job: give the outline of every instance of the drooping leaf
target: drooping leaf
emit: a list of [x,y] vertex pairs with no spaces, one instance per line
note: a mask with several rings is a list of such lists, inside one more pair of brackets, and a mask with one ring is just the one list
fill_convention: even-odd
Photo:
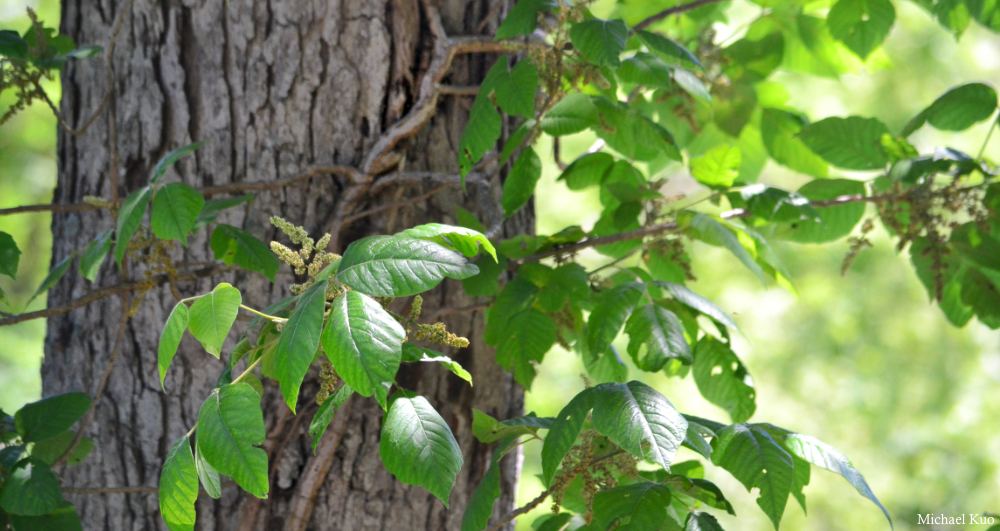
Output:
[[268,246],[252,235],[240,229],[227,225],[218,225],[213,232],[210,243],[211,248],[216,259],[221,260],[228,265],[236,265],[244,269],[261,273],[273,283],[280,264]]
[[524,35],[529,35],[534,32],[537,26],[537,16],[539,11],[548,11],[559,5],[553,0],[519,0],[512,8],[497,30],[495,38],[497,40]]
[[580,132],[600,124],[598,112],[589,95],[573,92],[565,96],[548,111],[542,119],[540,127],[543,132],[552,136],[564,136]]
[[206,462],[220,473],[229,476],[243,489],[259,498],[265,498],[269,491],[267,453],[258,447],[265,439],[266,435],[260,403],[260,395],[247,383],[235,383],[216,390],[206,399],[199,413],[197,430],[199,447]]
[[686,48],[672,40],[659,34],[643,30],[637,33],[638,37],[650,50],[666,56],[682,60],[704,68],[701,62]]
[[338,408],[353,394],[353,390],[348,384],[342,384],[333,395],[327,398],[319,408],[309,426],[309,433],[313,438],[312,445],[312,449],[315,454],[319,442],[333,418]]
[[636,456],[661,465],[668,470],[676,452],[685,438],[688,423],[666,398],[646,384],[636,381],[625,383],[608,383],[596,387],[593,417],[594,427],[620,447]]
[[179,302],[173,309],[168,318],[161,335],[158,348],[158,361],[159,375],[162,389],[165,378],[167,372],[177,351],[185,330],[188,328],[189,320],[189,309],[185,303]]
[[598,393],[594,388],[587,388],[576,395],[560,412],[544,440],[541,456],[543,472],[543,483],[547,486],[551,486],[557,470],[568,452],[573,445],[580,433],[587,418],[587,414],[594,406]]
[[238,310],[242,302],[242,298],[239,290],[227,283],[220,283],[213,291],[201,297],[193,303],[189,310],[189,328],[192,335],[201,342],[206,351],[219,358],[223,344],[237,316]]
[[587,341],[590,352],[596,356],[601,355],[608,347],[615,338],[645,292],[645,285],[635,282],[627,282],[615,287],[600,295],[597,300],[597,305],[589,317],[587,327]]
[[480,231],[462,227],[435,223],[431,223],[404,230],[399,234],[418,239],[425,239],[457,250],[470,258],[475,256],[478,244],[497,261],[496,251],[493,245]]
[[323,348],[338,374],[353,390],[366,397],[374,395],[381,406],[385,408],[388,391],[399,368],[402,354],[402,342],[407,333],[393,317],[384,310],[378,302],[356,291],[348,291],[333,302],[327,324],[322,334]]
[[472,428],[474,436],[481,442],[487,444],[495,442],[502,439],[536,434],[539,429],[551,429],[556,419],[551,418],[540,418],[531,413],[525,416],[503,421],[498,421],[489,415],[473,408],[474,413]]
[[463,257],[431,241],[389,236],[372,236],[354,242],[349,245],[340,263],[337,280],[354,289],[371,296],[398,297],[414,295],[433,288],[446,277],[458,279],[465,279],[478,273],[478,268]]
[[111,248],[112,242],[111,237],[113,234],[113,230],[106,230],[97,235],[87,246],[82,253],[79,265],[79,271],[82,276],[89,281],[94,281],[105,258]]
[[628,525],[620,528],[638,531],[661,529],[667,522],[671,496],[669,488],[658,483],[648,482],[641,482],[616,487],[598,492],[593,498],[593,518],[590,527],[596,530],[606,530],[613,524],[623,519],[629,519]]
[[21,252],[12,236],[6,232],[0,231],[0,274],[6,275],[15,280]]
[[817,177],[826,177],[828,173],[828,165],[823,159],[811,151],[797,134],[809,123],[804,117],[784,110],[769,108],[764,108],[761,119],[761,136],[768,153],[775,161],[793,170]]
[[809,484],[811,477],[811,468],[810,463],[797,456],[794,451],[792,452],[793,458],[794,474],[791,494],[795,497],[804,513],[807,513],[805,495],[803,491],[805,487]]
[[809,200],[800,194],[759,183],[742,187],[737,198],[735,192],[728,194],[731,200],[742,204],[752,215],[767,221],[794,221],[805,220],[820,221],[817,211],[809,204]]
[[655,281],[654,284],[665,288],[673,298],[686,306],[715,320],[735,330],[739,330],[738,326],[731,316],[711,301],[680,284],[660,281]]
[[706,335],[697,343],[694,353],[693,376],[700,392],[705,399],[727,411],[735,423],[746,422],[756,410],[755,391],[753,381],[744,365],[729,347],[710,335]]
[[708,88],[703,81],[691,72],[683,68],[675,67],[672,71],[672,78],[682,89],[692,96],[708,103],[712,103],[712,97]]
[[196,518],[195,505],[198,494],[198,478],[193,454],[188,436],[184,436],[173,445],[164,462],[160,475],[158,496],[161,516],[164,522],[171,531],[193,531]]
[[682,475],[673,475],[662,481],[677,492],[695,499],[712,507],[725,510],[731,515],[735,515],[735,511],[730,503],[715,484],[702,478],[694,477],[689,477]]
[[174,150],[170,152],[158,161],[152,172],[150,179],[150,185],[155,185],[166,172],[170,166],[177,162],[180,158],[197,150],[204,142],[199,142],[190,144]]
[[861,171],[881,169],[890,161],[880,146],[882,136],[889,133],[888,127],[877,119],[852,116],[846,118],[832,117],[807,125],[801,129],[799,136],[808,148],[831,164],[844,169]]
[[895,20],[895,10],[890,0],[839,0],[831,8],[827,16],[827,23],[831,35],[842,42],[863,60],[867,58],[873,50],[879,46],[888,34],[892,27]]
[[721,429],[713,441],[712,462],[728,471],[748,489],[759,488],[760,494],[757,503],[768,516],[777,530],[790,492],[793,480],[793,457],[765,430],[758,425],[734,424]]
[[595,18],[574,24],[570,29],[570,37],[574,46],[578,49],[587,60],[595,64],[616,67],[620,65],[619,56],[625,47],[628,34],[628,28],[622,20],[604,20]]
[[723,144],[713,148],[699,158],[692,160],[690,164],[692,176],[700,183],[715,188],[727,188],[731,186],[738,176],[738,172],[741,162],[741,153],[738,147]]
[[116,239],[114,252],[116,261],[120,267],[127,250],[128,243],[141,224],[152,195],[152,186],[146,186],[134,192],[127,197],[119,210],[116,234]]
[[500,115],[488,97],[488,91],[481,91],[474,101],[470,114],[460,141],[458,161],[464,189],[464,178],[485,153],[493,148],[500,136],[502,123]]
[[624,83],[630,83],[644,86],[651,89],[659,88],[670,90],[673,86],[672,68],[653,54],[639,52],[622,61],[616,72],[620,80]]
[[240,196],[206,201],[192,229],[192,232],[196,231],[203,227],[209,223],[214,222],[223,211],[234,207],[252,200],[254,195],[249,193]]
[[58,508],[63,502],[59,484],[55,475],[45,463],[32,457],[28,457],[18,462],[7,476],[0,490],[0,507],[11,515],[36,516],[45,515]]
[[186,246],[186,240],[206,202],[200,192],[183,183],[171,183],[164,186],[157,191],[153,203],[151,218],[151,228],[157,237],[165,240],[176,239]]
[[[31,456],[51,465],[63,455],[70,447],[76,436],[75,431],[67,430],[57,436],[33,444],[31,450]],[[83,437],[71,453],[67,456],[66,464],[70,466],[77,466],[87,457],[94,447],[94,440],[88,437]]]
[[695,236],[705,242],[714,245],[723,247],[728,250],[746,267],[758,277],[762,284],[764,283],[763,271],[755,259],[740,242],[737,236],[732,229],[724,225],[712,217],[703,213],[698,213],[690,220],[690,227],[696,231]]
[[[691,350],[685,338],[683,325],[674,313],[658,305],[648,304],[635,309],[625,324],[625,331],[629,336],[628,352],[640,369],[649,372],[657,372],[671,359],[679,359],[689,364],[691,360]],[[640,357],[640,346],[646,344],[645,356]]]
[[540,159],[533,149],[528,146],[522,153],[513,166],[504,183],[501,201],[504,211],[505,217],[509,217],[522,208],[534,193],[536,185],[541,176],[542,167]]
[[[863,202],[859,201],[840,205],[815,208],[820,220],[802,219],[781,225],[776,232],[776,236],[801,243],[822,243],[836,240],[848,235],[864,216],[865,206]],[[862,182],[845,179],[818,179],[809,182],[797,191],[811,201],[825,201],[847,196],[865,196],[865,188]]]
[[499,344],[496,355],[497,362],[506,370],[513,368],[515,380],[529,390],[536,373],[533,362],[540,363],[543,357],[557,341],[557,331],[555,323],[544,313],[536,309],[530,309],[511,318],[508,325],[509,329],[509,336]]
[[63,502],[56,509],[44,515],[36,516],[8,515],[14,531],[82,531],[82,525],[76,509],[70,502]]
[[91,404],[91,400],[86,394],[77,392],[50,396],[24,406],[14,414],[15,427],[23,442],[40,442],[57,436],[69,429],[86,413]]
[[971,83],[953,88],[938,98],[928,107],[907,123],[900,135],[906,137],[927,123],[940,130],[949,131],[962,131],[977,123],[987,119],[993,114],[997,107],[997,92],[991,87],[981,83]]
[[36,291],[29,300],[29,304],[33,300],[53,287],[64,275],[71,264],[73,259],[79,251],[74,251],[69,255],[53,267],[52,269],[43,280]]
[[412,343],[403,343],[402,348],[402,361],[410,362],[414,361],[431,363],[436,362],[446,368],[455,375],[473,385],[471,374],[458,363],[441,353],[429,348],[419,346]]
[[323,326],[326,299],[325,295],[328,282],[325,278],[312,284],[299,298],[294,310],[283,327],[277,348],[274,369],[283,396],[290,409],[295,412],[300,386],[318,350]]
[[494,450],[489,467],[470,497],[462,520],[461,531],[482,531],[486,529],[489,519],[492,515],[495,502],[501,495],[499,461],[512,442],[516,440],[516,435],[503,439]]
[[395,396],[383,422],[379,452],[386,469],[402,482],[407,484],[423,486],[447,506],[450,492],[463,462],[462,453],[448,425],[424,397],[402,394]]
[[724,531],[714,516],[705,512],[694,510],[690,512],[686,521],[684,531]]
[[592,101],[598,109],[604,126],[595,128],[594,132],[612,148],[628,158],[640,161],[651,161],[663,156],[673,160],[682,160],[675,142],[669,131],[621,102],[614,102],[602,97],[595,97]]
[[217,499],[221,497],[221,481],[218,471],[205,460],[199,441],[201,440],[200,436],[196,439],[195,450],[195,461],[196,469],[199,481],[207,494],[213,498]]

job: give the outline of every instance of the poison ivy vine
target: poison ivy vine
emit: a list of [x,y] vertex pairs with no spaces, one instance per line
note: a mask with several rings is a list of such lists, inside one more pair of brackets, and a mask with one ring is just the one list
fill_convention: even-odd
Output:
[[[813,122],[789,105],[787,92],[770,77],[780,69],[826,75],[843,73],[875,53],[896,19],[891,1],[836,0],[831,6],[791,1],[759,2],[761,13],[733,43],[717,43],[711,25],[724,19],[728,3],[704,0],[653,14],[626,2],[617,7],[617,18],[597,19],[583,1],[519,0],[494,36],[505,50],[488,71],[471,106],[457,161],[463,180],[490,152],[499,151],[496,171],[505,170],[501,205],[507,218],[529,204],[541,176],[540,137],[559,138],[587,131],[600,139],[584,154],[564,167],[559,179],[570,191],[598,190],[603,212],[590,230],[574,225],[551,235],[525,235],[500,242],[468,211],[455,212],[461,226],[430,224],[352,242],[340,256],[328,251],[331,235],[314,240],[304,229],[278,217],[271,220],[298,249],[262,241],[239,228],[216,222],[220,212],[252,200],[252,194],[216,199],[180,182],[161,182],[174,162],[198,149],[197,143],[172,151],[153,168],[148,183],[119,202],[90,198],[89,206],[114,212],[117,224],[54,266],[35,296],[56,285],[79,255],[79,274],[92,282],[110,253],[123,272],[130,259],[150,265],[147,279],[128,289],[141,292],[155,285],[151,277],[178,278],[168,250],[207,228],[214,257],[227,266],[257,272],[273,282],[283,261],[304,281],[288,287],[291,296],[261,310],[244,305],[239,287],[221,283],[209,293],[181,299],[167,317],[157,352],[161,386],[186,332],[227,365],[189,432],[172,445],[161,472],[158,493],[162,519],[171,530],[193,529],[199,488],[218,499],[223,475],[257,498],[269,495],[261,378],[275,379],[288,406],[295,412],[303,380],[314,365],[320,366],[319,408],[309,427],[314,450],[339,409],[353,394],[372,398],[385,410],[379,452],[385,467],[403,483],[422,486],[446,504],[464,459],[449,425],[427,400],[397,384],[401,363],[437,362],[472,385],[470,373],[439,350],[469,345],[440,323],[420,323],[422,294],[451,277],[489,305],[483,340],[496,348],[497,360],[526,390],[555,344],[582,357],[590,384],[555,416],[496,419],[474,410],[474,436],[495,448],[490,467],[468,501],[462,531],[487,529],[500,490],[499,459],[515,448],[538,441],[546,491],[528,506],[493,523],[493,530],[551,497],[554,512],[537,522],[539,529],[721,529],[712,511],[735,513],[721,489],[703,477],[707,463],[728,472],[748,490],[759,489],[757,503],[777,529],[790,495],[803,507],[813,466],[836,473],[889,516],[858,470],[838,451],[815,438],[753,419],[758,391],[730,339],[738,323],[721,308],[685,285],[694,278],[688,251],[693,240],[724,248],[761,280],[794,289],[771,240],[819,244],[849,237],[848,268],[878,220],[910,255],[917,275],[950,322],[961,327],[974,316],[991,328],[1000,328],[1000,195],[994,162],[947,147],[920,150],[907,139],[921,127],[960,132],[997,115],[996,89],[977,82],[953,88],[921,110],[897,133],[874,117],[832,117]],[[80,521],[49,466],[80,463],[94,444],[72,426],[92,408],[88,396],[77,393],[46,398],[0,418],[0,520],[17,529],[73,529]],[[0,30],[1,90],[16,86],[21,98],[8,114],[44,95],[37,81],[67,61],[99,50],[77,48],[35,20],[26,34]],[[660,392],[634,379],[613,341],[623,332],[629,337],[626,352],[639,370],[692,379],[703,398],[728,413],[730,424],[682,414]],[[988,1],[918,2],[958,36],[973,19],[996,32],[1000,14]],[[661,195],[663,178],[683,169],[708,191],[707,200],[692,203]],[[784,190],[755,182],[768,160],[813,179],[797,190]],[[21,253],[12,237],[0,231],[0,273],[14,278]],[[254,316],[239,342],[227,353],[226,342],[240,311]],[[577,261],[577,251],[592,247],[608,261],[591,271]],[[407,298],[407,316],[388,310],[396,298]],[[683,447],[700,459],[676,460]],[[500,285],[505,270],[514,278]]]

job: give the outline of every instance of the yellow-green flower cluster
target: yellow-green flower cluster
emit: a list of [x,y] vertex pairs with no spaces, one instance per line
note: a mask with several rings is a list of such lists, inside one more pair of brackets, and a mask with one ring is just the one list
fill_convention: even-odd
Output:
[[316,396],[316,401],[317,405],[321,405],[337,390],[339,379],[332,365],[328,362],[323,362],[321,366],[320,375],[321,388]]
[[434,343],[459,348],[464,348],[468,346],[469,342],[467,338],[461,337],[447,331],[444,323],[439,322],[431,325],[423,324],[418,325],[415,337],[418,340],[426,339]]
[[411,310],[410,308],[409,319],[414,322],[420,315],[422,311],[422,304],[423,300],[420,295],[416,295],[413,300],[411,304]]
[[276,241],[270,242],[271,249],[279,259],[292,267],[295,273],[299,275],[306,274],[311,278],[306,282],[301,284],[294,284],[289,288],[293,294],[300,294],[313,283],[316,276],[327,266],[341,257],[336,254],[325,251],[331,239],[331,234],[325,234],[318,242],[313,240],[303,227],[299,227],[277,216],[272,216],[270,220],[271,224],[286,234],[293,242],[301,247],[298,252]]

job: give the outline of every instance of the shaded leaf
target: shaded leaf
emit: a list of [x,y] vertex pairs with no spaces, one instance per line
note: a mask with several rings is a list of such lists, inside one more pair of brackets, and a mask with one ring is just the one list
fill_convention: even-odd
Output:
[[249,193],[240,196],[206,201],[192,229],[192,232],[198,230],[209,223],[214,222],[223,211],[250,201],[254,198],[253,194]]
[[509,13],[497,29],[495,39],[499,40],[522,35],[528,35],[534,32],[537,26],[537,15],[539,11],[549,11],[557,6],[557,2],[553,0],[520,0],[511,8]]
[[20,435],[23,442],[38,442],[55,437],[72,427],[87,411],[91,404],[91,400],[86,394],[77,392],[50,396],[24,406],[14,414],[14,423],[17,431]]
[[602,384],[596,388],[593,419],[595,429],[606,436],[617,445],[636,456],[661,465],[668,470],[676,452],[685,438],[688,423],[661,394],[644,383],[633,381],[624,384],[620,383]]
[[541,176],[542,169],[541,160],[532,148],[528,147],[522,153],[513,166],[503,185],[503,193],[501,199],[505,217],[510,217],[524,206],[534,193],[536,185]]
[[[848,235],[860,221],[865,211],[865,204],[859,201],[828,207],[815,207],[820,220],[804,219],[781,225],[776,232],[777,237],[802,243],[822,243],[836,240]],[[865,195],[865,188],[862,182],[845,179],[824,179],[811,181],[797,191],[811,201],[821,201],[832,200],[842,196]]]
[[953,88],[938,98],[928,107],[907,123],[900,135],[904,137],[908,136],[928,122],[937,129],[947,131],[962,131],[977,123],[987,119],[993,114],[997,107],[997,92],[991,87],[981,83],[972,83]]
[[756,410],[754,383],[746,368],[736,355],[728,346],[711,336],[706,335],[697,343],[694,353],[693,376],[700,392],[705,399],[727,411],[734,422],[739,423],[748,420]]
[[827,24],[832,36],[843,43],[862,59],[866,59],[874,49],[878,47],[889,33],[895,20],[895,10],[890,0],[839,0],[831,7],[827,17]]
[[[70,447],[76,436],[75,431],[67,430],[57,436],[33,444],[31,450],[31,456],[51,465],[63,455]],[[90,453],[94,447],[94,440],[88,437],[83,437],[71,453],[67,456],[66,463],[69,467],[79,465]]]
[[441,353],[434,350],[416,345],[412,343],[403,343],[402,348],[402,361],[409,362],[437,362],[455,375],[473,385],[471,374],[467,371],[458,363]]
[[865,171],[883,168],[890,161],[881,148],[881,137],[889,132],[888,127],[877,119],[853,116],[846,118],[832,117],[804,126],[799,136],[808,148],[832,165],[849,170]]
[[221,260],[227,265],[236,265],[246,270],[261,273],[273,283],[280,264],[268,246],[252,235],[238,228],[227,225],[218,225],[212,233],[210,244],[214,256],[217,260]]
[[79,273],[86,279],[92,282],[95,280],[101,266],[112,245],[111,237],[113,234],[113,230],[106,230],[97,235],[87,246],[82,253],[79,265]]
[[[635,309],[625,324],[625,331],[629,336],[628,352],[640,369],[649,372],[657,372],[672,358],[680,359],[686,363],[691,363],[691,350],[685,338],[683,325],[675,314],[667,309],[657,305],[648,304]],[[645,356],[640,357],[640,346],[646,344]]]
[[15,280],[15,278],[18,267],[21,252],[12,236],[6,232],[0,231],[0,274],[6,275]]
[[622,20],[604,20],[595,18],[577,23],[571,26],[569,34],[573,44],[587,60],[595,64],[616,67],[620,65],[619,55],[624,50],[628,33],[628,28]]
[[64,275],[71,264],[73,259],[79,251],[75,251],[69,255],[57,264],[52,269],[43,280],[36,291],[29,300],[28,304],[40,295],[53,287]]
[[174,150],[170,152],[158,161],[152,172],[150,179],[150,186],[155,185],[166,172],[170,166],[177,162],[180,158],[197,150],[205,142],[199,142],[190,144]]
[[290,409],[295,413],[300,386],[319,348],[321,334],[323,329],[327,287],[328,281],[324,278],[315,282],[301,294],[292,313],[283,327],[277,347],[274,368],[275,376],[279,383],[282,395]]
[[635,282],[627,282],[613,288],[598,296],[596,307],[590,315],[587,325],[587,340],[589,349],[592,354],[597,356],[603,353],[615,338],[645,292],[645,285]]
[[593,388],[587,388],[576,395],[560,412],[544,440],[541,456],[543,472],[543,484],[550,487],[560,465],[579,435],[587,418],[587,414],[593,407],[599,393]]
[[151,228],[157,237],[164,240],[176,239],[186,246],[187,235],[193,228],[204,206],[205,201],[200,192],[183,183],[171,183],[164,186],[156,192],[151,215]]
[[309,426],[309,434],[313,437],[312,444],[312,451],[315,453],[319,442],[335,415],[336,411],[353,393],[353,389],[348,384],[342,384],[333,395],[327,398],[319,408]]
[[118,217],[114,252],[116,261],[120,267],[127,250],[127,245],[141,224],[152,195],[152,186],[146,186],[130,194],[124,201],[118,213]]
[[199,443],[200,437],[196,439],[195,450],[195,461],[197,474],[200,482],[207,494],[213,498],[217,499],[221,497],[221,482],[219,474],[205,459]]
[[769,108],[764,108],[761,119],[761,136],[769,155],[777,162],[793,170],[817,177],[826,177],[828,173],[828,165],[823,159],[811,151],[798,135],[808,122],[804,117],[784,110]]
[[28,457],[18,462],[7,476],[0,490],[0,507],[12,515],[35,516],[46,515],[60,506],[63,500],[57,478],[45,463],[32,457]]
[[657,483],[641,482],[616,487],[598,492],[593,498],[593,518],[590,527],[596,530],[606,530],[613,524],[627,518],[628,525],[620,528],[639,531],[661,529],[668,518],[667,510],[670,505],[671,494],[668,488]]
[[265,498],[269,491],[267,453],[258,447],[265,439],[266,435],[260,403],[260,397],[250,385],[243,383],[236,383],[219,388],[207,398],[199,413],[197,430],[199,447],[206,462],[220,473],[229,476],[243,489],[259,498]]
[[759,488],[760,494],[757,503],[768,516],[777,530],[790,492],[793,480],[793,465],[792,456],[773,439],[769,433],[757,425],[733,424],[718,431],[718,437],[713,440],[712,462],[728,471],[748,489]]
[[158,349],[158,362],[159,376],[162,389],[165,378],[167,372],[177,351],[185,330],[188,328],[189,320],[189,310],[187,306],[184,302],[179,302],[172,310],[168,318],[160,337]]
[[650,50],[661,54],[688,62],[704,68],[701,62],[687,48],[668,38],[656,33],[643,30],[636,33],[640,39]]
[[33,516],[9,515],[14,531],[82,531],[82,525],[76,509],[70,502],[63,502],[59,507],[47,514],[39,516]]
[[540,127],[543,132],[552,136],[564,136],[580,132],[600,124],[597,107],[592,102],[591,97],[583,93],[573,92],[564,97],[550,109],[546,113],[541,122]]

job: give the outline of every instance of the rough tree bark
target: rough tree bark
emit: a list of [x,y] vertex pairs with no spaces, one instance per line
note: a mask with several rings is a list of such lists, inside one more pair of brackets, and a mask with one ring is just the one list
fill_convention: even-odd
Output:
[[[388,126],[410,110],[434,45],[426,7],[418,0],[135,0],[125,18],[113,58],[120,167],[120,198],[147,183],[151,166],[168,151],[198,140],[207,144],[177,164],[164,179],[200,187],[291,178],[317,165],[359,165]],[[447,509],[424,489],[399,484],[381,465],[377,451],[382,412],[373,399],[354,398],[328,431],[316,457],[310,450],[306,430],[314,410],[315,370],[306,382],[297,417],[290,414],[272,381],[267,384],[264,405],[272,479],[270,499],[256,500],[227,487],[219,501],[201,495],[197,508],[200,529],[457,529],[469,495],[488,465],[490,451],[471,437],[472,407],[503,417],[521,414],[523,392],[495,362],[493,350],[482,343],[483,311],[454,314],[444,319],[450,329],[473,340],[469,348],[450,353],[474,374],[474,389],[437,365],[405,368],[399,382],[429,398],[451,425],[466,458]],[[162,391],[157,380],[156,351],[160,330],[176,298],[168,286],[145,292],[125,330],[123,349],[87,433],[97,446],[85,463],[66,471],[66,487],[156,486],[162,461],[171,444],[195,424],[201,401],[209,394],[223,366],[187,336]],[[337,229],[337,253],[358,236],[393,232],[421,222],[453,222],[457,206],[468,208],[506,237],[533,229],[530,212],[504,222],[498,199],[501,177],[470,182],[467,195],[453,187],[426,200],[345,224],[337,216],[415,197],[441,185],[433,181],[384,186],[343,213],[347,179],[323,175],[296,186],[258,194],[253,204],[226,213],[219,221],[242,227],[266,241],[283,239],[267,222],[277,214],[318,234]],[[49,321],[42,380],[45,394],[94,391],[113,350],[122,301],[112,297]],[[109,119],[105,116],[79,138],[60,133],[57,203],[79,202],[87,195],[109,198]],[[436,114],[418,135],[400,145],[397,169],[456,172],[456,149],[472,98],[449,96],[440,98]],[[70,495],[88,529],[162,529],[155,494]],[[97,109],[108,83],[101,60],[70,64],[63,76],[62,112],[74,124]],[[64,0],[61,31],[83,44],[104,43],[124,0]],[[205,292],[224,280],[241,288],[246,303],[261,308],[287,295],[293,276],[286,266],[273,285],[256,273],[231,273],[175,286],[183,297]],[[55,214],[53,264],[114,225],[106,212]],[[437,4],[449,36],[493,32],[501,9],[482,31],[477,28],[498,1],[443,0]],[[93,285],[71,271],[50,296],[50,305],[59,305],[91,289],[118,283],[118,269],[108,262]],[[447,82],[462,85],[480,81],[494,57],[471,55],[456,58]],[[455,281],[447,281],[425,298],[425,316],[444,306],[461,307],[475,304]],[[212,262],[207,230],[170,252],[175,263]],[[498,514],[512,509],[520,454],[505,458]],[[130,278],[141,279],[150,266],[134,260]],[[227,350],[247,323],[241,321],[230,336]]]

